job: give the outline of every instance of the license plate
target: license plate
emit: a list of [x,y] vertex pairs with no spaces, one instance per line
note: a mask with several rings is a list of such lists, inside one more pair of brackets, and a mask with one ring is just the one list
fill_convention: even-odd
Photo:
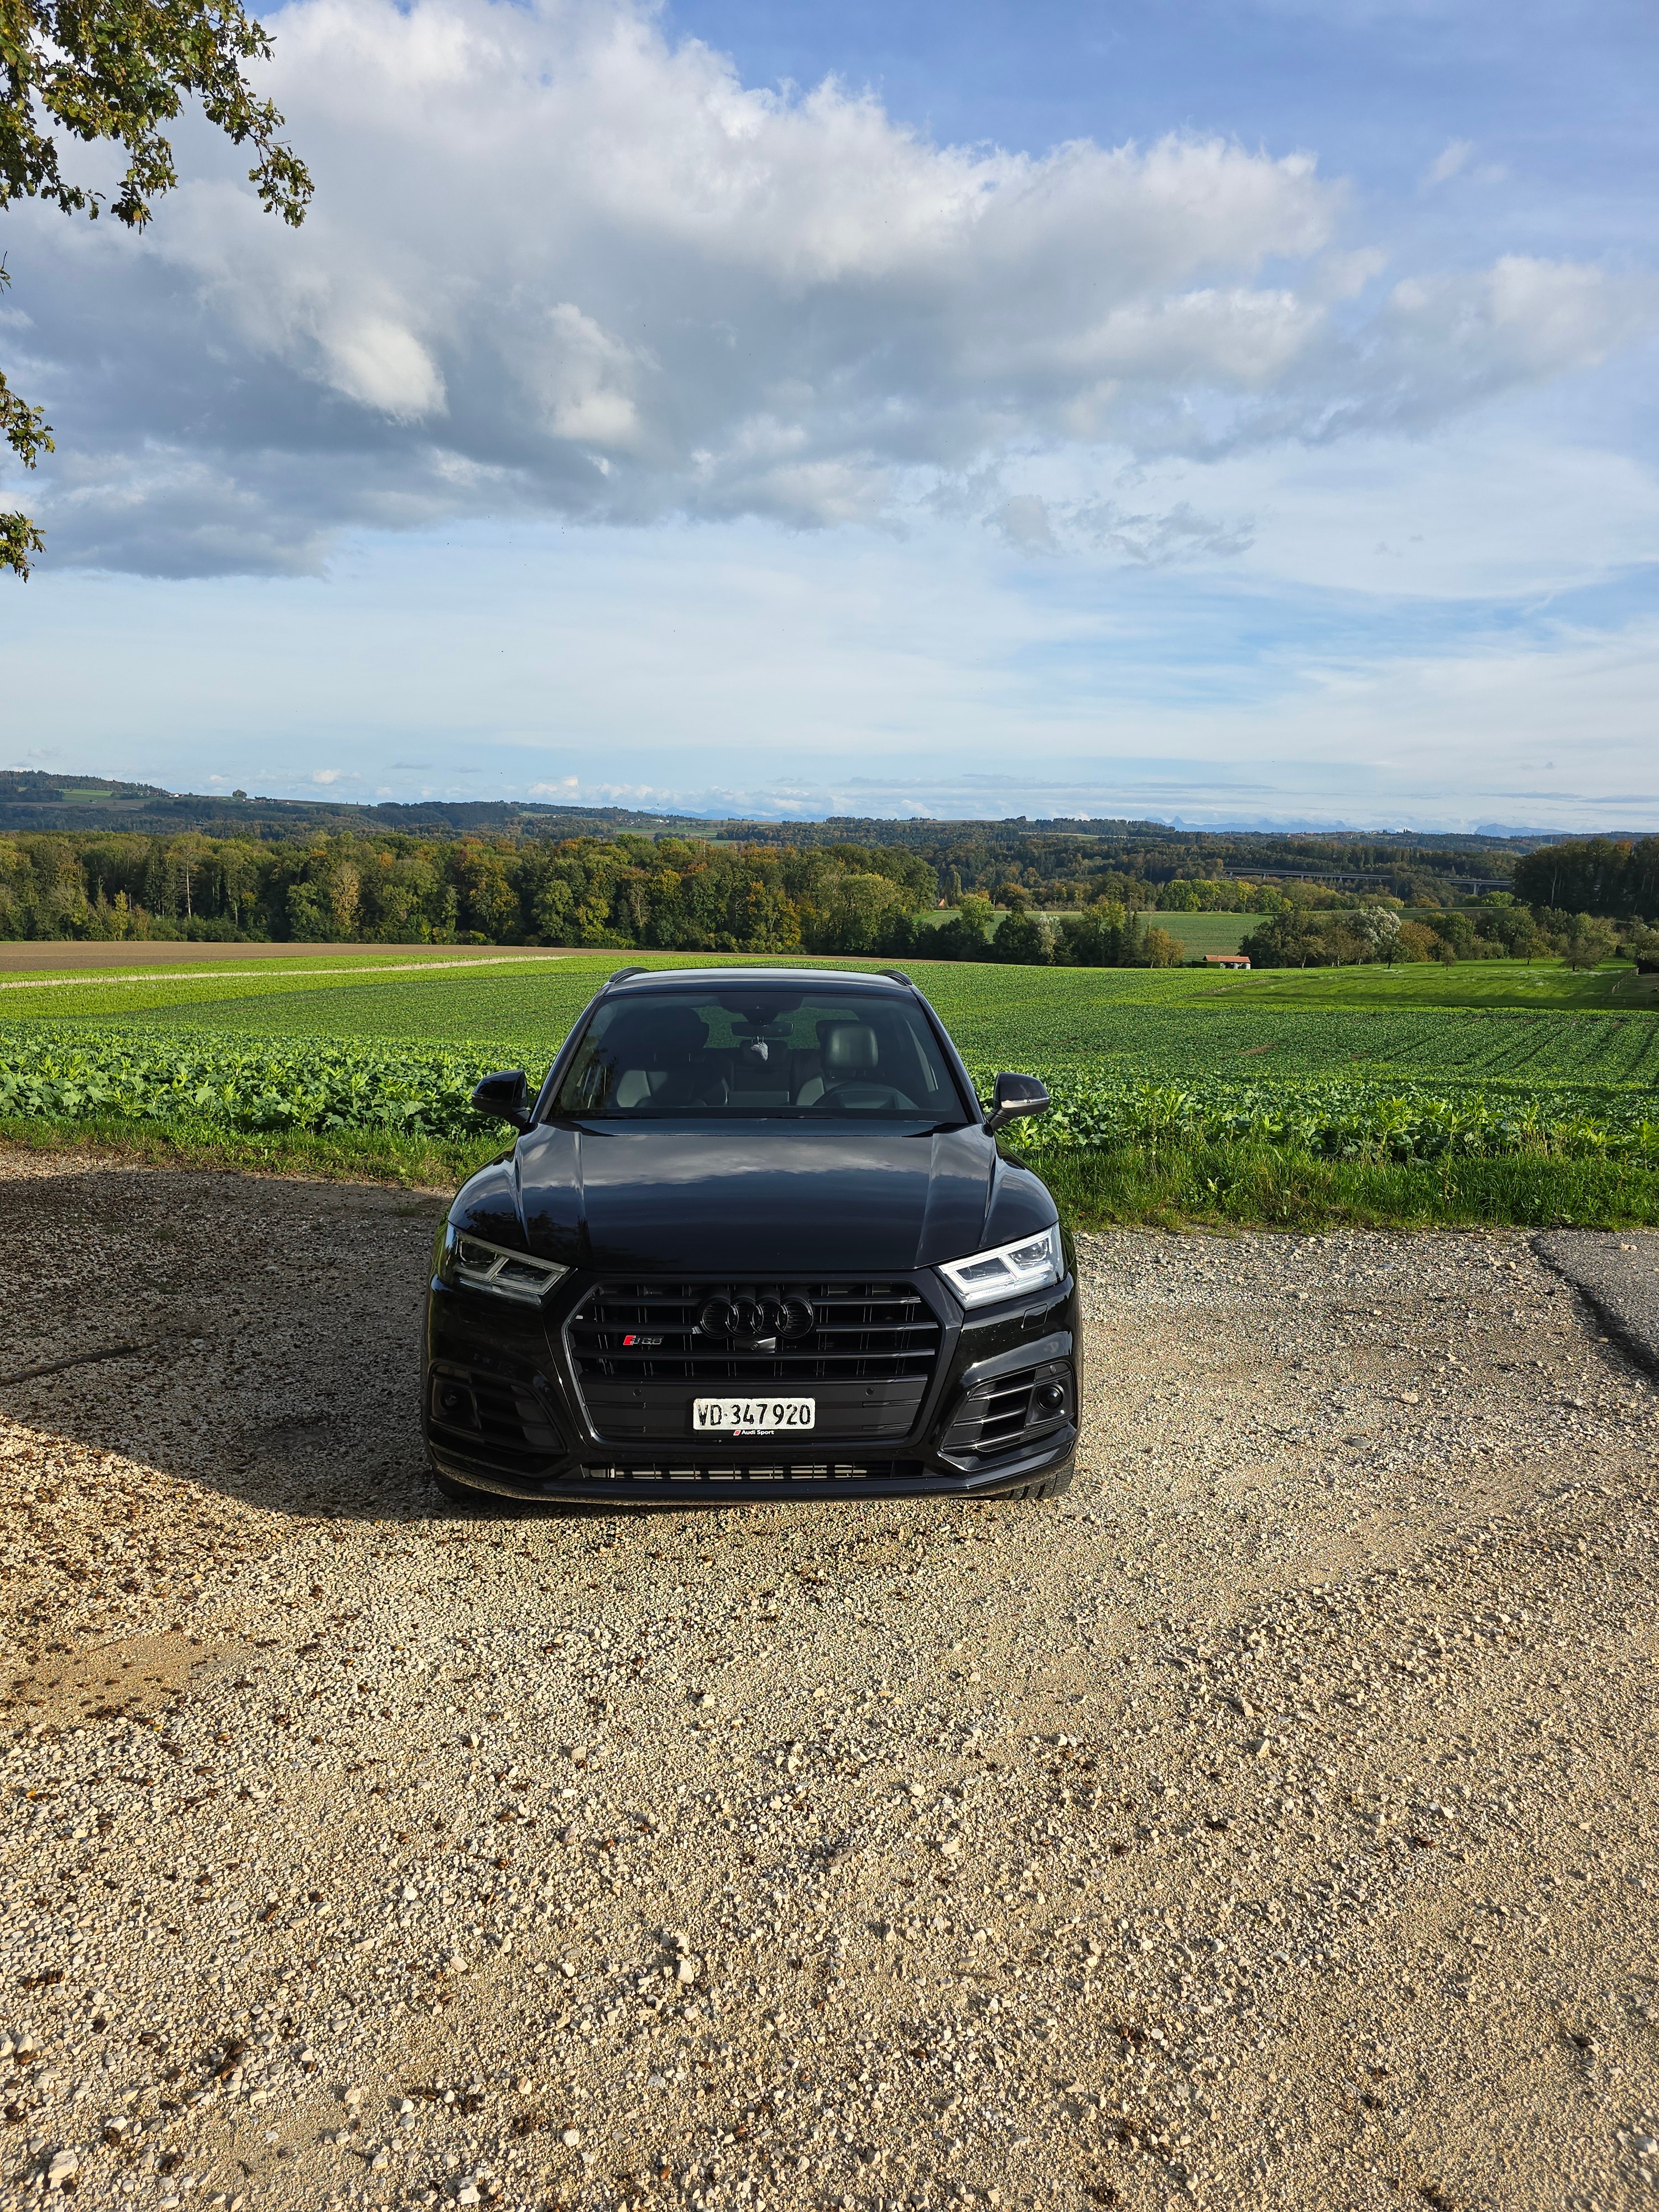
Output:
[[815,1424],[815,1401],[810,1398],[748,1397],[700,1397],[692,1401],[693,1432],[739,1437],[771,1435],[781,1431],[811,1430]]

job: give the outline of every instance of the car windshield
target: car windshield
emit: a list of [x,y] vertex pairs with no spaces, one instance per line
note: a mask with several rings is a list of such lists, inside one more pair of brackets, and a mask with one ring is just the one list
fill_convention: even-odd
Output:
[[556,1110],[589,1119],[751,1115],[964,1119],[964,1103],[925,1016],[915,1002],[895,994],[755,986],[723,990],[704,988],[620,994],[599,1007],[587,1025],[556,1096]]

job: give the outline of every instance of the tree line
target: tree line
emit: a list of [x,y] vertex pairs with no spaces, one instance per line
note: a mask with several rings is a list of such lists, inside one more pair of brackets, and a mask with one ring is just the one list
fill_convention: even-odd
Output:
[[1146,921],[1138,905],[1105,899],[1055,925],[1029,912],[1022,892],[1011,890],[1013,910],[1000,915],[987,895],[963,892],[948,916],[933,919],[941,896],[935,869],[914,851],[842,843],[799,848],[735,845],[639,835],[551,841],[322,836],[282,844],[214,839],[189,831],[167,839],[126,834],[0,837],[0,938],[547,945],[767,954],[808,952],[1098,965],[1175,964],[1184,954],[1179,940]]
[[911,821],[881,823],[848,817],[836,822],[741,824],[744,837],[775,844],[807,844],[843,838],[915,851],[934,865],[944,895],[981,890],[1000,905],[1006,888],[1018,888],[1038,907],[1085,907],[1103,897],[1161,911],[1205,910],[1204,885],[1224,884],[1231,902],[1240,884],[1266,891],[1303,879],[1334,878],[1352,895],[1443,901],[1475,887],[1508,888],[1519,841],[1380,834],[1180,830],[1153,822]]
[[1514,877],[1515,897],[1539,908],[1630,921],[1659,921],[1659,835],[1635,840],[1598,838],[1565,841],[1527,854],[1516,863]]
[[548,944],[732,951],[788,951],[876,930],[887,917],[934,902],[933,872],[913,854],[843,846],[802,853],[751,849],[639,836],[561,842],[335,836],[273,844],[185,833],[176,836],[44,835],[0,840],[0,936],[44,938],[175,938],[317,942]]
[[1187,957],[1175,916],[1210,911],[1257,912],[1263,919],[1244,944],[1255,965],[1286,966],[1367,960],[1532,957],[1613,940],[1591,913],[1524,905],[1504,892],[1490,894],[1472,911],[1423,907],[1312,884],[1189,876],[1156,884],[1120,874],[1070,912],[1043,913],[1024,884],[1003,878],[992,896],[968,889],[912,847],[846,842],[740,843],[633,833],[568,838],[324,835],[284,842],[217,839],[190,830],[166,837],[125,832],[0,836],[0,938],[540,945],[736,953],[857,954],[1083,966],[1167,966]]
[[1622,934],[1597,916],[1518,904],[1510,894],[1488,895],[1474,910],[1402,910],[1395,902],[1377,902],[1347,911],[1319,913],[1304,907],[1287,908],[1242,939],[1241,949],[1257,968],[1277,968],[1439,961],[1444,963],[1487,958],[1524,959],[1559,956],[1574,967],[1589,969],[1616,955],[1626,939],[1633,957],[1643,958],[1649,939],[1659,952],[1659,933],[1632,924]]

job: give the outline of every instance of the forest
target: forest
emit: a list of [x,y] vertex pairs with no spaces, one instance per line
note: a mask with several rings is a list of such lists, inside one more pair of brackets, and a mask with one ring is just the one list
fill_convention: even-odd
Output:
[[[1654,913],[1659,840],[1556,845],[1521,859],[1515,881],[1561,895],[1528,906],[1507,890],[1489,890],[1455,905],[1421,888],[1407,901],[1332,870],[1333,881],[1194,873],[1154,878],[1120,867],[1035,883],[1014,842],[971,868],[977,884],[910,842],[728,841],[633,832],[572,837],[324,833],[283,840],[116,830],[0,836],[0,938],[538,945],[779,954],[794,951],[1009,961],[1028,965],[1166,966],[1186,957],[1179,935],[1159,918],[1210,911],[1261,915],[1245,947],[1260,967],[1534,955],[1612,940],[1585,929],[1593,916]],[[965,860],[977,848],[965,836],[953,848]]]
[[277,941],[548,944],[732,951],[835,949],[848,934],[864,939],[937,898],[933,869],[914,854],[839,846],[800,852],[742,848],[636,835],[562,841],[328,835],[280,842],[210,838],[192,831],[163,838],[122,833],[0,838],[0,937],[260,939]]
[[1516,863],[1512,886],[1516,898],[1538,907],[1586,912],[1592,915],[1625,919],[1659,920],[1659,836],[1648,836],[1638,840],[1597,838],[1562,841],[1524,856]]
[[[1136,911],[1157,897],[1145,883],[1127,884],[1132,902],[1105,899],[1054,926],[1032,914],[1018,884],[1001,886],[1009,910],[999,914],[985,894],[962,893],[948,917],[933,918],[941,897],[935,869],[921,856],[896,848],[741,846],[634,834],[568,840],[325,836],[273,843],[123,833],[0,838],[0,938],[538,945],[765,954],[842,953],[1098,965],[1175,965],[1183,947]],[[1182,885],[1175,903],[1194,908],[1254,894],[1254,885]]]

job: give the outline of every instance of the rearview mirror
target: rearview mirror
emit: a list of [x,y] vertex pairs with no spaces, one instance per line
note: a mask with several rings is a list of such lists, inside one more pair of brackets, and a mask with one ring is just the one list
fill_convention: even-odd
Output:
[[531,1127],[532,1113],[526,1077],[524,1070],[512,1070],[490,1074],[479,1081],[471,1096],[471,1104],[478,1112],[503,1121],[522,1132]]
[[1042,1113],[1048,1109],[1051,1102],[1047,1088],[1040,1079],[1026,1074],[1004,1072],[996,1076],[993,1106],[983,1123],[986,1132],[993,1133],[1015,1119]]

